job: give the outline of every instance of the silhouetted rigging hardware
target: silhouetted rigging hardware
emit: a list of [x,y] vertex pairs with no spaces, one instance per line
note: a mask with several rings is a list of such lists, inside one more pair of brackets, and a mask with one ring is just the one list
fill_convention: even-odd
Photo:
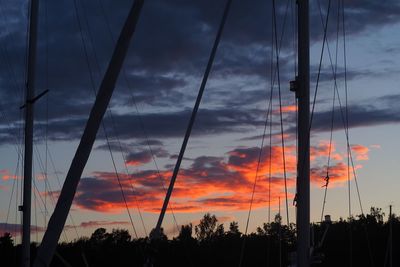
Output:
[[291,92],[295,92],[296,99],[298,96],[299,85],[298,82],[299,84],[298,80],[298,76],[296,76],[295,80],[291,81],[290,82],[290,90]]

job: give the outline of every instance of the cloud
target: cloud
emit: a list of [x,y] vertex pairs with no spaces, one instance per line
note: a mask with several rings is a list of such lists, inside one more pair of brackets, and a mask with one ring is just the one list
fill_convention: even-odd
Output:
[[7,181],[11,179],[18,179],[18,176],[11,174],[9,170],[5,169],[0,169],[0,174],[2,177],[3,181]]
[[[223,2],[208,1],[188,2],[173,0],[166,5],[163,1],[154,1],[145,5],[132,45],[110,106],[118,113],[117,125],[124,138],[141,135],[140,130],[132,129],[132,124],[137,122],[138,116],[125,111],[134,107],[131,95],[135,96],[136,105],[143,115],[143,119],[151,137],[177,137],[186,126],[188,111],[192,106],[224,6]],[[92,2],[78,4],[78,18],[72,2],[48,3],[48,25],[40,24],[38,52],[37,87],[51,89],[48,95],[50,112],[46,113],[46,105],[37,105],[36,116],[38,135],[42,135],[48,117],[50,138],[55,141],[71,141],[80,137],[94,99],[93,87],[97,89],[110,58],[116,37],[120,30],[132,1],[103,1],[104,8]],[[270,71],[271,39],[271,21],[266,15],[271,3],[259,0],[253,2],[239,1],[232,6],[204,99],[204,118],[197,121],[199,135],[250,130],[242,128],[255,123],[250,106],[261,103],[266,95],[267,82],[265,78]],[[0,121],[1,144],[12,143],[16,132],[22,125],[17,107],[22,103],[20,93],[24,88],[24,60],[21,56],[26,49],[25,32],[27,10],[25,2],[10,1],[4,4],[3,10],[7,17],[0,36],[7,59],[0,62],[0,67],[10,72],[0,80],[0,86],[8,89],[0,91],[1,99],[8,99],[1,105],[14,108],[3,108],[9,125]],[[398,23],[399,2],[392,0],[383,2],[354,0],[346,3],[347,35],[356,35],[366,30]],[[288,80],[292,75],[292,31],[289,15],[281,52],[282,80]],[[322,33],[318,7],[314,2],[311,7],[312,43],[320,42]],[[282,26],[287,4],[278,4],[278,25]],[[348,72],[348,79],[371,74],[367,69],[362,72]],[[246,117],[250,123],[240,120],[236,123],[226,121]],[[223,113],[225,118],[212,119],[215,115]],[[226,117],[231,111],[239,117]],[[336,25],[333,14],[329,25]],[[82,34],[79,30],[77,17],[81,22]],[[45,25],[49,38],[44,38]],[[326,3],[322,3],[322,9],[327,10]],[[331,78],[328,72],[321,76]],[[203,131],[203,125],[210,126]],[[285,97],[291,93],[284,91]],[[128,124],[131,130],[127,132]],[[82,42],[82,36],[86,46]]]
[[[349,118],[349,128],[367,127],[398,123],[400,122],[399,107],[394,105],[395,99],[399,98],[399,95],[389,95],[391,96],[386,96],[365,101],[361,104],[353,104],[348,106]],[[332,111],[328,110],[314,113],[312,128],[312,132],[326,132],[331,130],[331,121]],[[335,119],[333,127],[334,131],[343,129],[344,111],[339,108],[335,108],[334,112],[335,114]],[[293,126],[289,131],[292,132],[296,130]],[[393,99],[389,99],[389,97],[393,97]]]
[[[256,147],[241,147],[228,151],[224,157],[202,156],[193,159],[188,167],[182,167],[177,178],[172,197],[174,212],[202,212],[206,210],[225,211],[248,210],[258,159],[261,151],[261,158],[253,206],[255,209],[267,206],[270,199],[272,205],[277,205],[279,198],[285,198],[284,190],[282,148],[278,146],[265,146],[262,151]],[[131,175],[119,174],[121,186],[118,181],[115,173],[105,172],[95,172],[92,177],[82,178],[78,188],[74,203],[78,208],[93,210],[101,212],[119,212],[126,208],[121,193],[121,187],[124,191],[126,201],[130,207],[139,207],[146,212],[158,213],[165,197],[165,188],[172,173],[169,169],[158,172],[154,170],[142,170]],[[324,141],[317,145],[311,147],[311,157],[312,163],[311,180],[314,185],[319,187],[324,185],[327,171],[327,159],[330,145]],[[330,186],[342,186],[347,179],[347,166],[343,161],[346,152],[338,152],[334,143],[330,148],[331,156],[329,170]],[[296,148],[292,146],[286,146],[286,164],[287,184],[289,188],[289,198],[294,199],[293,191],[295,187],[296,167]],[[353,145],[356,161],[367,160],[368,148],[361,145]],[[271,185],[271,196],[267,195]],[[363,167],[358,164],[356,168]]]
[[153,156],[156,157],[167,157],[170,155],[169,154],[165,149],[161,148],[155,148],[153,147],[150,153],[149,149],[144,150],[140,149],[136,151],[132,151],[127,155],[126,162],[128,165],[135,166],[145,164],[151,161]]
[[123,225],[129,225],[130,223],[126,221],[85,221],[87,222],[82,222],[78,225],[74,226],[75,225],[67,225],[63,228],[68,229],[72,229],[76,227],[83,228],[91,228],[100,227],[113,226],[117,226],[119,227]]
[[[2,235],[7,232],[10,233],[13,237],[21,235],[22,229],[22,225],[20,224],[1,223],[0,223],[0,235]],[[45,230],[45,228],[39,226],[31,225],[31,233],[42,232],[46,231]]]
[[359,145],[351,145],[351,149],[354,153],[355,151],[356,160],[360,161],[362,160],[366,160],[370,159],[368,157],[369,148],[365,146]]
[[[124,225],[128,225],[131,223],[124,221],[85,221],[87,222],[82,222],[78,225],[66,225],[63,229],[68,230],[73,229],[77,227],[80,228],[93,228],[97,227],[116,226],[120,227]],[[0,235],[2,235],[7,232],[12,234],[10,235],[15,236],[20,236],[21,234],[22,229],[22,225],[20,224],[0,223]],[[37,232],[41,233],[45,232],[46,228],[39,226],[32,225],[31,228],[31,233],[35,233]]]

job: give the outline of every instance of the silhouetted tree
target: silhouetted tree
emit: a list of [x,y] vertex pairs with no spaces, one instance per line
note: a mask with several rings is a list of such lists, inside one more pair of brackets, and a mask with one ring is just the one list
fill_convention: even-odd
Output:
[[224,234],[224,228],[222,224],[218,224],[218,221],[215,215],[210,216],[210,213],[206,213],[197,226],[195,226],[195,232],[196,236],[199,241],[208,241],[214,238],[223,236]]
[[161,226],[159,234],[158,232],[157,234],[154,228],[153,228],[150,233],[150,235],[149,235],[151,239],[162,241],[168,240],[168,237],[164,234],[164,230]]
[[12,237],[10,233],[6,232],[0,238],[0,248],[3,249],[8,249],[13,247],[14,246]]
[[110,243],[116,245],[123,245],[129,243],[131,239],[131,237],[128,231],[129,230],[121,229],[113,229],[111,233],[107,234],[106,233],[107,237],[106,238],[108,242],[106,243]]
[[228,235],[239,236],[241,235],[241,232],[239,230],[239,226],[237,221],[232,221],[229,226],[229,231],[227,233]]
[[[132,239],[128,231],[121,229],[114,229],[109,233],[103,228],[96,229],[90,238],[81,238],[72,242],[59,244],[56,251],[72,266],[87,266],[85,262],[90,266],[143,266],[146,259],[150,257],[155,266],[237,266],[245,238],[247,243],[244,249],[243,266],[280,266],[288,266],[289,253],[295,250],[295,232],[293,224],[288,225],[282,224],[282,217],[278,213],[272,222],[264,224],[257,228],[257,233],[251,233],[245,236],[240,234],[238,222],[230,222],[228,231],[224,232],[223,224],[219,224],[215,215],[204,214],[199,224],[195,228],[195,235],[196,239],[192,237],[194,227],[190,224],[181,226],[179,234],[174,240],[168,240],[166,235],[162,232],[161,240],[149,243],[147,238]],[[390,257],[388,253],[389,224],[380,208],[371,208],[370,213],[348,219],[312,225],[313,261],[320,261],[320,265],[311,265],[329,267],[344,266],[348,264],[351,256],[354,261],[354,266],[379,266],[379,263],[387,263]],[[20,248],[14,245],[10,234],[4,234],[0,239],[0,252],[1,266],[19,266],[17,261]],[[400,241],[395,238],[400,232],[400,218],[393,215],[391,224],[393,230],[392,235],[393,252],[400,250]],[[400,266],[400,254],[393,253],[393,266]],[[64,266],[58,257],[54,257],[51,267]],[[352,255],[348,252],[352,243]],[[36,250],[32,247],[33,257]]]
[[193,227],[191,223],[187,225],[182,225],[178,236],[177,239],[177,240],[181,241],[186,242],[190,240],[193,240],[192,234],[193,230]]
[[107,237],[108,237],[107,232],[105,228],[97,228],[92,234],[90,238],[90,242],[96,244],[100,244],[106,241]]

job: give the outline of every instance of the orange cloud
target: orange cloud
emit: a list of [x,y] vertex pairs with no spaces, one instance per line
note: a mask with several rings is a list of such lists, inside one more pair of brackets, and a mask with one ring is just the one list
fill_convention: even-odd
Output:
[[[254,209],[268,206],[270,200],[272,205],[277,205],[279,198],[285,199],[284,189],[282,148],[278,146],[264,146],[261,152],[259,147],[242,147],[234,149],[226,153],[225,157],[200,156],[194,159],[189,167],[181,169],[177,178],[171,200],[174,212],[202,212],[206,210],[223,211],[248,210],[254,183],[258,161],[261,154],[253,206]],[[159,212],[165,196],[165,189],[168,185],[172,174],[171,170],[164,170],[159,173],[154,170],[143,170],[131,175],[119,174],[120,185],[115,174],[110,172],[95,172],[93,176],[81,179],[74,203],[77,207],[102,212],[118,212],[126,208],[121,193],[122,186],[127,203],[131,209],[138,207],[145,212]],[[311,182],[315,185],[324,186],[327,169],[326,165],[329,148],[329,142],[321,142],[317,145],[311,147]],[[348,179],[347,174],[348,165],[342,162],[345,155],[338,152],[334,144],[331,146],[331,158],[329,170],[330,186],[340,186]],[[286,175],[290,201],[295,197],[292,193],[295,187],[296,168],[296,146],[285,146]],[[364,159],[369,153],[361,145],[353,146],[357,159]],[[272,190],[269,197],[269,187]],[[358,169],[362,165],[357,165]]]
[[369,148],[368,147],[356,144],[357,145],[351,145],[351,150],[355,152],[356,160],[366,160],[370,159],[368,157]]
[[[289,105],[285,106],[282,106],[282,113],[289,113],[296,112],[297,110],[297,106],[295,105]],[[280,113],[280,109],[279,108],[275,110],[274,109],[273,114],[278,114]]]
[[18,179],[19,177],[10,173],[10,171],[6,169],[1,169],[0,171],[0,175],[1,175],[3,180],[6,181],[12,179]]

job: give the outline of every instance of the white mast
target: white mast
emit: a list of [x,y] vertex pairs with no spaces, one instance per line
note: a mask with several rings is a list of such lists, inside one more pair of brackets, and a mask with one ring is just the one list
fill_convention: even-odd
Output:
[[297,267],[310,267],[310,125],[310,109],[309,66],[309,0],[298,0],[298,62],[299,70],[297,94],[298,98],[298,154],[297,173],[298,173],[297,182]]
[[33,129],[35,92],[34,88],[35,80],[35,73],[36,51],[37,41],[38,9],[39,5],[38,0],[30,0],[30,16],[28,52],[26,89],[25,112],[25,134],[24,165],[23,196],[23,203],[20,209],[23,215],[22,245],[21,266],[24,267],[30,267],[30,239],[31,217],[31,202],[32,180],[32,165],[33,143]]

